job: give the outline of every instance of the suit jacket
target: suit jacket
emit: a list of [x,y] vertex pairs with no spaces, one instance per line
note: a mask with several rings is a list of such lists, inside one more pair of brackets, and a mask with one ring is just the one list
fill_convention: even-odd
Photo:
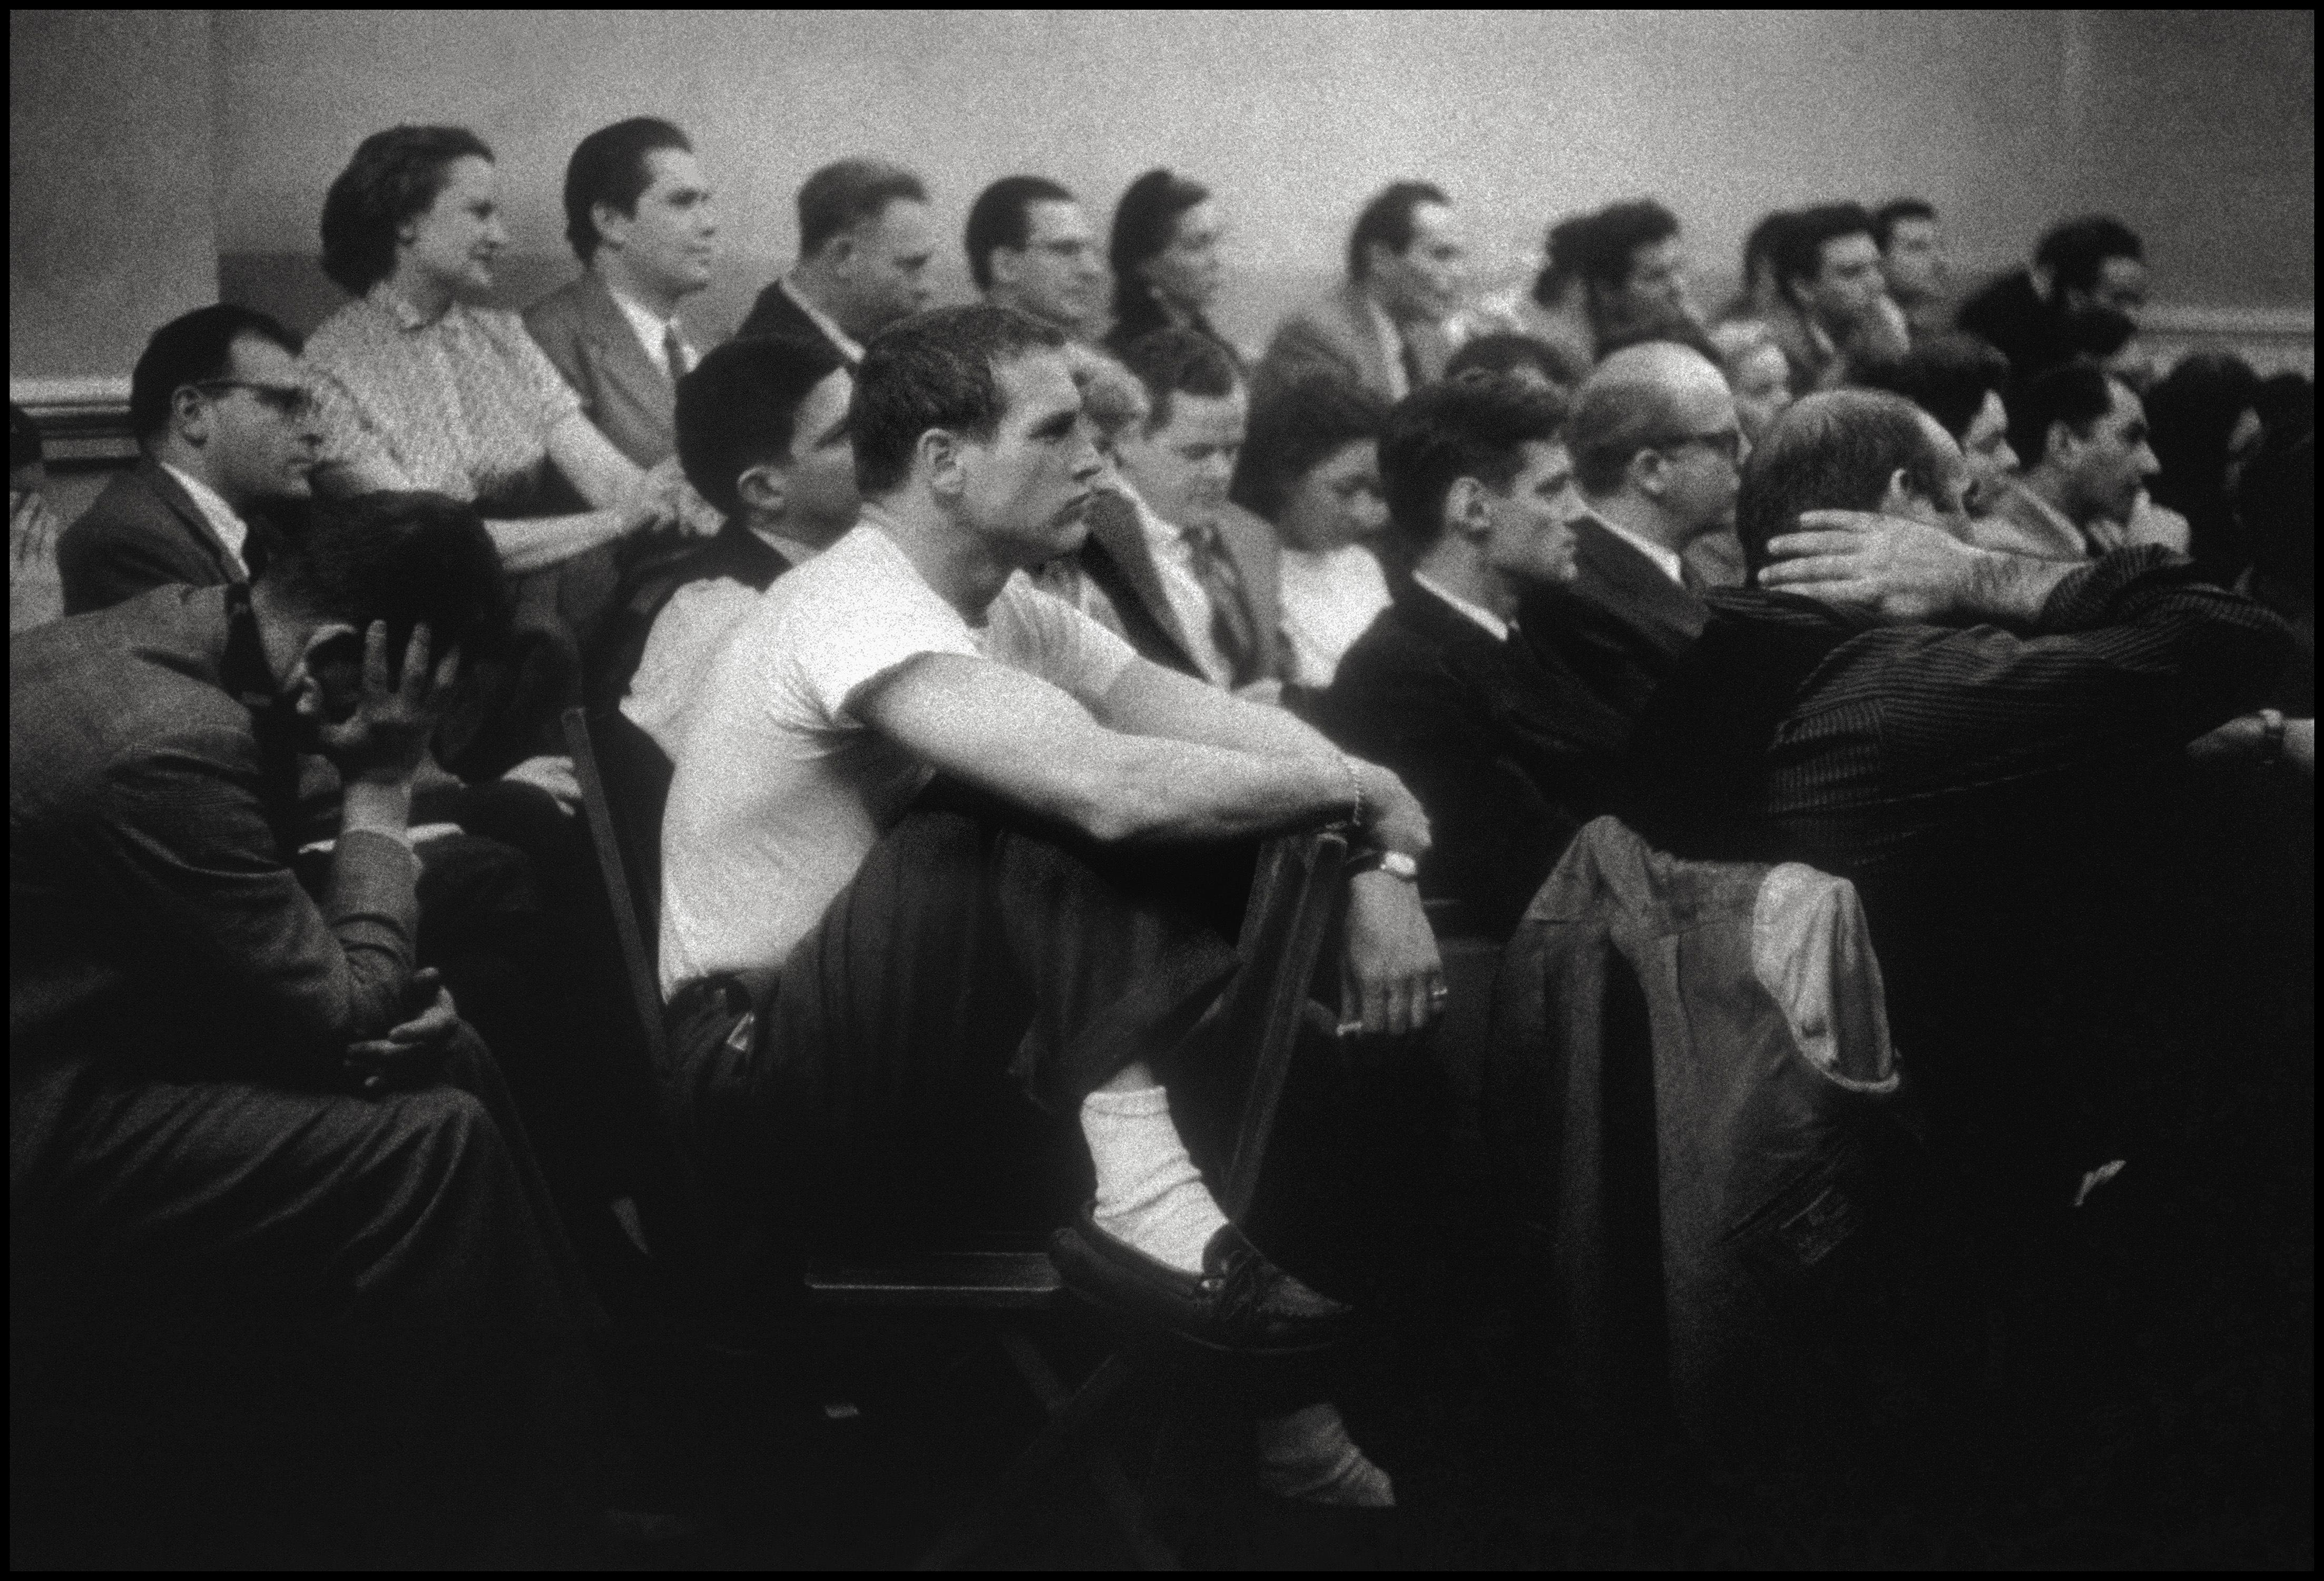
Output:
[[675,453],[674,381],[648,355],[606,286],[595,273],[586,271],[579,278],[537,301],[522,314],[529,332],[581,399],[584,413],[614,447],[639,467],[650,469]]
[[1348,752],[1395,772],[1420,800],[1431,820],[1434,845],[1421,864],[1423,894],[1462,903],[1463,928],[1506,937],[1582,822],[1602,809],[1608,792],[1601,766],[1613,759],[1623,726],[1588,693],[1555,677],[1521,643],[1500,641],[1406,575],[1391,578],[1392,604],[1352,646],[1313,709],[1319,727]]
[[1991,513],[1972,523],[1972,541],[1982,548],[2051,560],[2082,562],[2094,557],[2090,543],[2083,531],[2034,496],[2023,482],[2014,482],[1997,497]]
[[367,830],[340,834],[324,901],[311,901],[293,874],[286,831],[294,824],[298,760],[269,703],[274,688],[243,596],[234,588],[165,587],[92,615],[60,621],[13,638],[10,645],[11,920],[11,1169],[12,1188],[40,1164],[87,1070],[116,1059],[184,1077],[293,1071],[309,1081],[334,1072],[346,1046],[401,1021],[417,927],[413,855],[401,842]]
[[736,338],[778,335],[790,335],[825,341],[852,369],[861,358],[859,355],[830,339],[823,328],[805,311],[779,278],[761,291],[750,313],[736,332]]
[[248,578],[183,486],[152,458],[141,456],[134,467],[112,479],[88,511],[59,536],[57,552],[66,615],[78,615],[110,607],[155,587],[172,584],[209,587]]
[[1519,638],[1549,667],[1572,675],[1621,719],[1635,719],[1661,681],[1700,635],[1709,613],[1699,593],[1674,583],[1647,557],[1595,520],[1585,517],[1574,522],[1577,575],[1570,585],[1541,587],[1529,594],[1518,612]]
[[[1252,377],[1255,385],[1289,382],[1317,372],[1334,372],[1388,400],[1396,399],[1394,380],[1385,351],[1360,288],[1350,281],[1336,287],[1330,294],[1290,314],[1278,327]],[[1440,379],[1452,350],[1447,336],[1439,326],[1402,326],[1401,331],[1414,349],[1424,384]]]
[[[1111,604],[1125,637],[1145,658],[1183,673],[1207,680],[1167,594],[1135,505],[1117,493],[1102,491],[1088,513],[1089,534],[1077,558],[1081,570]],[[1222,542],[1240,576],[1249,606],[1247,610],[1259,643],[1260,676],[1280,678],[1285,672],[1280,633],[1279,547],[1269,526],[1240,507],[1229,505],[1220,522]]]

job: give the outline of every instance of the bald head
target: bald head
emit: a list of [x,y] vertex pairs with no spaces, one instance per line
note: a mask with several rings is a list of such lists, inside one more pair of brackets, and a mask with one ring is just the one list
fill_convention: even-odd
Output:
[[1578,392],[1565,434],[1577,483],[1592,510],[1610,522],[1675,549],[1730,522],[1742,445],[1734,403],[1724,376],[1712,362],[1686,347],[1668,342],[1648,342],[1615,352],[1598,365]]

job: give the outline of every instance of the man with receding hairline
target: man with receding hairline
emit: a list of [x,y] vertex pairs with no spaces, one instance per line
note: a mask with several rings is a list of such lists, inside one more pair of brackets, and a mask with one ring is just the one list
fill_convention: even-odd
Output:
[[846,159],[821,168],[809,176],[798,193],[798,260],[788,273],[762,290],[736,337],[788,334],[816,336],[828,342],[851,367],[862,358],[862,344],[888,325],[927,307],[933,297],[926,274],[936,248],[925,187],[918,176],[901,166],[870,159]]

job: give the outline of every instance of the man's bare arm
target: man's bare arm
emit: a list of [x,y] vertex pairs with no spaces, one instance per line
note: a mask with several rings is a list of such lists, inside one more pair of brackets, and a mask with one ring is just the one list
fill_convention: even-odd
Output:
[[1802,513],[1798,530],[1769,541],[1770,563],[1760,572],[1760,585],[1813,596],[1827,602],[1866,606],[1898,622],[1993,621],[2024,626],[2035,625],[2057,586],[2081,567],[2075,563],[2051,561],[1973,548],[1933,525],[1871,513],[1817,510]]

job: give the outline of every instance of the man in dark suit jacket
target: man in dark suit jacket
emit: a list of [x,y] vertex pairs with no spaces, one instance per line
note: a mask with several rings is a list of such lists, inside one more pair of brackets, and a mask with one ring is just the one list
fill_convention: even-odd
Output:
[[[370,1378],[369,1411],[334,1425],[379,1442],[425,1441],[463,1476],[492,1472],[499,1433],[597,1320],[491,1059],[413,959],[418,917],[408,814],[410,786],[458,648],[482,644],[504,604],[496,550],[468,508],[401,495],[323,510],[250,586],[158,587],[115,608],[41,627],[11,641],[11,1241],[24,1302],[11,1343],[107,1347],[214,1364],[227,1346],[290,1377],[337,1350],[331,1374],[354,1387]],[[318,902],[294,876],[290,799],[301,751],[333,756],[348,786]]]
[[1671,668],[1692,646],[1707,617],[1698,578],[1683,556],[1692,543],[1732,523],[1742,440],[1732,397],[1720,371],[1697,353],[1669,342],[1651,342],[1615,353],[1600,365],[1580,390],[1564,435],[1583,512],[1574,521],[1576,575],[1571,582],[1531,591],[1520,611],[1521,639],[1549,664],[1582,682],[1618,718],[1635,718]]
[[1277,330],[1252,376],[1256,385],[1296,382],[1322,367],[1393,402],[1441,377],[1451,348],[1443,326],[1459,303],[1466,257],[1449,200],[1441,190],[1425,182],[1397,182],[1376,196],[1360,216],[1350,239],[1347,278],[1323,299],[1289,315]]
[[89,508],[60,536],[57,552],[67,615],[106,608],[156,586],[246,582],[263,553],[243,513],[267,499],[306,496],[321,435],[294,360],[300,347],[295,336],[266,315],[224,304],[196,310],[156,331],[133,370],[130,417],[142,455],[130,470],[114,478]]
[[923,310],[933,299],[926,271],[936,247],[924,184],[908,169],[877,161],[851,158],[825,167],[810,176],[798,191],[799,257],[792,270],[762,290],[737,337],[799,333],[825,339],[851,368],[862,358],[862,345],[885,326]]
[[1582,822],[1601,810],[1611,788],[1599,778],[1621,742],[1621,724],[1589,691],[1542,662],[1509,629],[1525,587],[1572,578],[1574,554],[1563,497],[1567,462],[1556,440],[1564,410],[1556,393],[1508,374],[1483,374],[1434,385],[1397,407],[1380,447],[1391,523],[1414,569],[1392,581],[1392,605],[1351,648],[1316,707],[1318,725],[1349,752],[1392,769],[1417,795],[1430,818],[1434,844],[1418,870],[1425,895],[1457,902],[1459,929],[1506,936]]

